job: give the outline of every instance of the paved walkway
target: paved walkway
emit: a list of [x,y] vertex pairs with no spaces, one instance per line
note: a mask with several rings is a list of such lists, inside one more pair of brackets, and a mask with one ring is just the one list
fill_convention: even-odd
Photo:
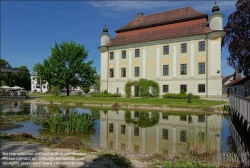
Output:
[[200,99],[209,100],[217,100],[229,102],[229,98],[227,97],[225,98],[202,98]]

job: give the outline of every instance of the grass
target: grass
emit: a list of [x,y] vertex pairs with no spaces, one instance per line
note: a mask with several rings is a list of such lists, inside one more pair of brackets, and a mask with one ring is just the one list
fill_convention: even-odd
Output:
[[140,158],[141,161],[147,163],[147,167],[160,168],[211,168],[216,167],[216,166],[206,162],[202,161],[194,160],[194,159],[182,156],[169,157],[166,155],[160,154],[158,153],[145,157]]
[[5,139],[9,139],[7,140],[14,141],[23,142],[25,141],[31,143],[42,144],[48,146],[46,147],[50,147],[54,145],[55,143],[50,140],[52,139],[40,138],[35,138],[30,134],[25,133],[23,132],[24,133],[14,134],[9,135],[5,133],[0,133],[0,138]]
[[45,97],[37,98],[37,100],[42,100],[50,102],[52,101],[55,102],[60,102],[65,105],[65,102],[70,103],[80,104],[81,103],[87,106],[89,104],[93,104],[102,106],[105,104],[112,105],[117,102],[120,106],[124,107],[128,107],[128,105],[136,107],[140,107],[142,106],[146,107],[148,106],[161,107],[166,106],[172,108],[185,108],[192,109],[201,110],[207,107],[217,106],[226,104],[227,103],[223,101],[213,100],[193,99],[191,103],[187,103],[187,99],[173,99],[153,98],[123,98],[99,97],[89,97],[69,96],[43,96]]
[[124,167],[128,168],[126,167],[131,167],[132,164],[131,163],[126,157],[116,154],[106,153],[101,153],[100,155],[99,153],[99,157],[98,159],[102,160],[104,158],[108,159],[113,161],[114,164],[120,167]]
[[211,155],[217,152],[217,140],[218,138],[216,132],[216,125],[213,123],[209,123],[207,130],[205,125],[192,127],[193,126],[189,127],[189,128],[187,132],[187,140],[189,152],[196,155]]
[[184,158],[181,157],[173,161],[169,160],[161,161],[154,161],[148,165],[150,166],[148,167],[154,167],[171,168],[169,167],[174,168],[216,168],[216,166],[212,166],[207,163],[202,163],[192,160],[191,160]]
[[56,133],[63,132],[68,132],[66,133],[72,132],[81,133],[85,133],[89,131],[93,128],[93,123],[94,121],[92,117],[88,114],[83,114],[71,113],[68,115],[64,116],[58,113],[48,119],[48,121],[49,127],[52,133],[58,132]]

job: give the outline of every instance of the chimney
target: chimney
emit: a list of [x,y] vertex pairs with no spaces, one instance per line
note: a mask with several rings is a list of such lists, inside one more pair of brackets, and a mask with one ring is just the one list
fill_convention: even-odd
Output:
[[237,69],[236,67],[235,72],[235,79],[241,78],[241,72],[238,67]]
[[137,18],[139,18],[143,17],[143,12],[141,12],[137,14]]

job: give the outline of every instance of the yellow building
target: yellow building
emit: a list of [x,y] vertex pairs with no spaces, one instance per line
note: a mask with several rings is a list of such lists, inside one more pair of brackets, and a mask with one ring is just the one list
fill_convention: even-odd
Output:
[[[191,93],[205,97],[221,97],[222,93],[221,62],[221,43],[222,39],[225,34],[222,28],[222,19],[224,16],[219,11],[219,6],[215,5],[212,10],[213,13],[208,17],[208,14],[199,12],[190,7],[187,7],[144,16],[143,13],[138,13],[137,17],[133,19],[124,26],[116,30],[116,35],[112,40],[108,33],[108,29],[105,27],[101,36],[101,45],[99,49],[101,52],[101,91],[106,90],[111,93],[120,93],[125,96],[124,86],[128,80],[135,81],[143,78],[152,80],[160,84],[160,95],[167,93],[179,93],[182,89],[188,93]],[[132,90],[132,95],[136,96],[136,86]]]
[[[205,115],[169,115],[166,111],[165,113],[159,112],[150,112],[128,111],[120,110],[116,111],[112,110],[104,111],[100,110],[100,147],[116,151],[146,154],[160,153],[165,155],[174,156],[180,153],[188,153],[193,150],[200,154],[205,153],[206,151],[214,153],[216,158],[219,159],[221,154],[221,140],[222,116],[214,115],[207,116]],[[141,114],[148,114],[148,121],[145,120],[147,117],[141,117]],[[211,148],[205,148],[208,143]]]

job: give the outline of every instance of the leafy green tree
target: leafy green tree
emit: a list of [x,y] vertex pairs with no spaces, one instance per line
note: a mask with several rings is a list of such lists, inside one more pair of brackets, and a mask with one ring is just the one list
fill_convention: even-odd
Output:
[[96,73],[95,78],[94,86],[97,91],[100,91],[100,76],[101,75],[97,74]]
[[[30,90],[31,86],[30,72],[28,68],[25,66],[20,66],[20,67],[15,69],[20,70],[20,72],[11,72],[1,73],[0,79],[1,83],[1,85],[5,85],[12,86],[16,85],[22,87],[23,87],[27,90]],[[0,67],[7,68],[12,68],[10,64],[5,60],[4,59],[0,59]]]
[[44,60],[43,64],[35,64],[34,69],[38,75],[43,77],[47,81],[48,81],[50,85],[59,86],[67,89],[67,96],[69,96],[70,86],[79,86],[83,87],[90,86],[94,83],[94,75],[96,72],[95,68],[92,68],[93,60],[85,62],[88,57],[88,51],[86,50],[84,45],[76,44],[71,40],[70,43],[66,42],[60,43],[62,44],[55,43],[55,46],[51,50],[51,54],[48,58]]
[[86,95],[89,93],[90,89],[90,87],[86,86],[88,87],[83,87],[83,89]]
[[[7,85],[8,81],[7,83],[9,76],[9,74],[4,72],[1,72],[0,76],[0,80],[1,82],[0,83],[3,87],[3,85]],[[0,58],[0,67],[5,68],[11,68],[10,64],[5,60]]]
[[14,85],[18,86],[23,87],[27,90],[30,90],[31,88],[31,84],[30,73],[29,69],[25,66],[21,66],[17,69],[23,72],[17,72],[13,73],[15,81],[14,80],[15,84]]
[[58,95],[60,91],[60,87],[58,86],[51,85],[50,92],[52,94],[55,96],[59,96]]
[[224,28],[224,30],[226,34],[223,40],[222,45],[227,47],[230,54],[230,55],[227,59],[228,64],[234,68],[239,68],[241,72],[242,71],[245,76],[249,76],[250,74],[250,1],[248,0],[238,0],[236,3],[236,11],[229,15],[228,20],[228,22]]

